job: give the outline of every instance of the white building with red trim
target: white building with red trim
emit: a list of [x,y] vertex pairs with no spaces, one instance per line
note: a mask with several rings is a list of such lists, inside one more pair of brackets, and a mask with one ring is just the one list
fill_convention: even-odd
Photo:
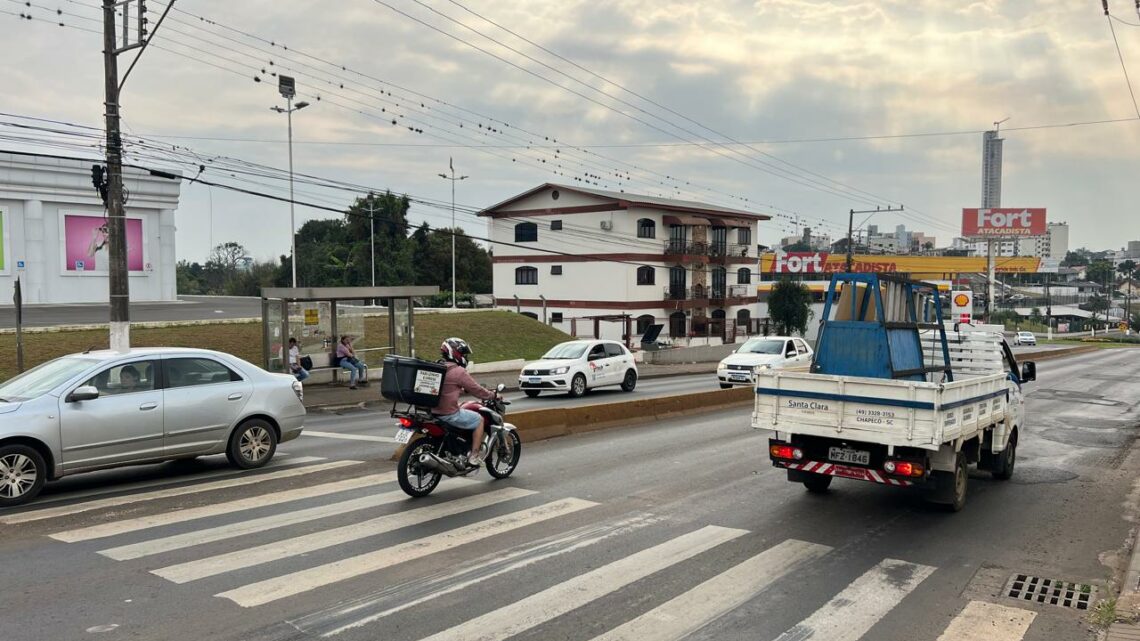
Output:
[[625,322],[609,322],[628,315],[632,342],[654,323],[664,324],[662,335],[674,339],[742,333],[756,319],[757,245],[758,224],[769,216],[694,202],[546,183],[479,212],[489,219],[489,236],[492,240],[495,305],[524,313],[577,336],[596,336],[621,340],[626,335]]

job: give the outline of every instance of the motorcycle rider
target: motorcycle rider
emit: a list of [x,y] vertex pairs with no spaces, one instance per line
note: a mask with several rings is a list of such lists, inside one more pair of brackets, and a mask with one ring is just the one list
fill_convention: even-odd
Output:
[[475,381],[466,370],[472,352],[467,342],[460,338],[452,337],[443,341],[440,351],[447,368],[441,385],[439,405],[432,409],[432,414],[440,420],[460,429],[474,432],[468,457],[468,465],[474,467],[480,465],[486,456],[486,452],[483,446],[484,428],[484,418],[479,412],[459,408],[459,397],[464,391],[483,400],[489,400],[495,396],[495,392],[485,388]]

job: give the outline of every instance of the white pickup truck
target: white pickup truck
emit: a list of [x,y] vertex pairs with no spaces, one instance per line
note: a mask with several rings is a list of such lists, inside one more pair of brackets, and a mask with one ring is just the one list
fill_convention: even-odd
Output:
[[[803,483],[810,492],[825,492],[835,476],[895,486],[924,486],[930,500],[958,511],[964,507],[969,464],[990,471],[996,479],[1009,479],[1013,473],[1019,429],[1025,418],[1022,384],[1036,379],[1036,364],[1027,362],[1019,370],[1013,354],[1000,333],[984,331],[946,332],[954,381],[943,383],[944,373],[927,374],[925,382],[764,370],[756,371],[756,393],[752,427],[774,432],[769,441],[769,456],[775,467],[786,468],[789,481]],[[931,331],[922,337],[923,344],[940,351],[942,345]]]

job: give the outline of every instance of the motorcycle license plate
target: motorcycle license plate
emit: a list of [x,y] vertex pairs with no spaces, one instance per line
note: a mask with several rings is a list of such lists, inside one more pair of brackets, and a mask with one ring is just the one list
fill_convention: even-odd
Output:
[[528,382],[532,384],[538,384],[541,382],[541,378],[536,377],[532,377],[528,379]]
[[412,436],[415,432],[413,430],[405,429],[399,429],[395,437],[397,443],[405,444],[409,442]]
[[828,453],[829,460],[836,462],[869,465],[870,461],[870,452],[844,448],[830,447]]

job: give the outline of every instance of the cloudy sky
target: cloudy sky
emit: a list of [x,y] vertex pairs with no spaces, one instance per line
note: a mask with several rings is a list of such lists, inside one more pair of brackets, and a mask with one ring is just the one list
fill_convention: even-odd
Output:
[[[816,1],[794,0],[668,2],[664,0],[343,0],[339,2],[180,0],[124,87],[123,112],[128,134],[153,142],[136,150],[141,161],[207,163],[204,179],[278,195],[286,193],[278,175],[209,159],[219,155],[280,169],[287,166],[285,117],[269,110],[279,103],[274,72],[296,76],[299,98],[313,104],[293,117],[296,171],[355,186],[354,190],[298,183],[297,199],[340,210],[363,188],[389,189],[435,203],[450,203],[449,183],[438,177],[453,156],[457,172],[471,177],[458,184],[459,225],[479,236],[486,228],[469,213],[546,181],[575,184],[575,178],[613,189],[703,200],[780,216],[760,234],[762,243],[790,234],[796,221],[836,235],[845,229],[848,209],[903,204],[907,214],[876,214],[870,224],[903,225],[948,241],[959,226],[961,208],[979,206],[981,132],[1001,118],[1005,145],[1003,206],[1047,207],[1050,220],[1070,222],[1072,245],[1114,249],[1140,236],[1136,194],[1140,172],[1140,126],[1100,3],[1065,0],[947,2],[943,0]],[[0,50],[5,61],[2,112],[99,127],[102,109],[101,15],[91,0],[0,0]],[[288,205],[200,185],[186,185],[177,218],[179,258],[202,259],[212,244],[236,239],[261,259],[288,251]],[[1109,0],[1125,61],[1140,91],[1140,26],[1132,0]],[[437,226],[450,224],[447,206],[415,205],[411,217]],[[335,213],[301,206],[297,222]],[[1057,128],[1038,126],[1132,118],[1128,121]],[[161,12],[163,3],[148,0],[149,10]]]

